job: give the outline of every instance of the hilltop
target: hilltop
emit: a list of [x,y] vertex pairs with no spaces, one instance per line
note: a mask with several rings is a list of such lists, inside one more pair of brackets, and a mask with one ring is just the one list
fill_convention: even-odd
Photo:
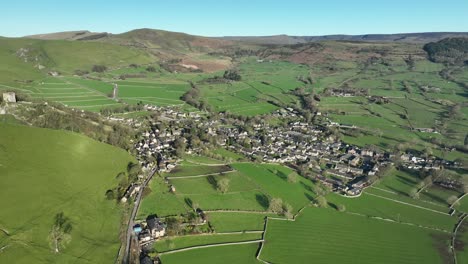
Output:
[[468,32],[426,32],[424,33],[412,33],[390,34],[375,34],[353,35],[334,35],[312,36],[292,36],[286,35],[264,36],[227,36],[222,39],[225,39],[235,41],[240,41],[259,44],[268,44],[287,45],[331,40],[336,41],[347,41],[370,42],[387,42],[410,43],[420,44],[437,41],[445,38],[462,37],[468,37]]

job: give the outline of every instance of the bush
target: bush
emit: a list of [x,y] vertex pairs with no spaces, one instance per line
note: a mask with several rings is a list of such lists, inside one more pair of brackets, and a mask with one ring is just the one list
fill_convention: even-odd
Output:
[[148,66],[146,69],[146,71],[151,72],[156,72],[156,68],[153,66]]
[[241,79],[241,77],[237,71],[232,70],[228,70],[227,72],[226,70],[223,76],[224,79],[235,81],[240,81]]
[[115,199],[115,195],[113,190],[107,190],[105,194],[105,195],[108,200],[112,200]]
[[83,70],[77,69],[79,70],[75,70],[74,73],[75,75],[82,76],[90,73],[88,72],[90,71]]
[[97,73],[105,72],[107,69],[108,68],[104,65],[93,65],[92,70],[94,72],[99,72]]

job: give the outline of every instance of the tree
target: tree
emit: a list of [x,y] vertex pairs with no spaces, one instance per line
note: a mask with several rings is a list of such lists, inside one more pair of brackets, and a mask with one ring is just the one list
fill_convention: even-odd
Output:
[[345,205],[341,204],[340,203],[337,207],[337,210],[340,212],[344,212],[346,209]]
[[408,194],[411,198],[416,199],[420,198],[419,197],[419,193],[417,189],[416,188],[412,188],[409,192],[409,194]]
[[176,150],[176,155],[179,157],[183,156],[183,155],[185,152],[187,144],[183,138],[179,138],[174,141],[174,146]]
[[102,73],[103,72],[107,70],[107,67],[104,65],[93,65],[92,70],[94,72]]
[[112,200],[115,199],[115,194],[113,190],[107,190],[105,194],[105,195],[108,200]]
[[447,203],[452,206],[457,206],[459,205],[458,198],[457,196],[453,195],[447,198]]
[[240,81],[241,79],[241,77],[237,71],[233,70],[228,70],[224,72],[223,78],[229,80],[236,81]]
[[292,213],[293,209],[291,205],[285,202],[282,205],[282,207],[283,215],[287,217],[288,218],[293,218],[293,214]]
[[328,202],[327,201],[325,197],[321,195],[320,195],[315,198],[315,203],[318,207],[323,208],[327,207]]
[[464,175],[463,175],[460,180],[461,181],[461,185],[463,190],[463,193],[468,193],[468,176]]
[[269,211],[279,214],[281,214],[283,211],[283,202],[281,198],[273,198],[270,200],[269,207]]
[[156,72],[156,68],[153,66],[148,66],[146,69],[146,71],[151,72]]
[[289,175],[288,173],[287,180],[289,183],[296,183],[297,181],[297,174],[295,172],[291,172]]
[[217,187],[218,191],[222,192],[220,193],[225,193],[227,192],[229,188],[229,184],[230,182],[229,178],[223,178],[217,181]]
[[57,215],[54,218],[54,223],[48,237],[49,241],[49,244],[55,253],[59,253],[63,249],[65,248],[67,244],[71,241],[71,236],[70,234],[72,230],[72,226],[69,218],[64,216],[63,212],[55,214]]
[[180,218],[172,217],[168,217],[167,219],[166,217],[166,221],[168,232],[171,235],[177,235],[181,232],[183,228],[179,219]]

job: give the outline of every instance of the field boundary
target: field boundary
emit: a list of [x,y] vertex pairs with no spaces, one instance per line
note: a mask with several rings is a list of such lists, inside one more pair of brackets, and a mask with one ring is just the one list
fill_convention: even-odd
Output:
[[389,198],[382,196],[370,193],[365,193],[367,194],[375,197],[379,197],[379,198],[392,201],[398,203],[403,204],[417,208],[430,211],[432,212],[441,214],[445,215],[450,216],[450,214],[428,208],[421,206],[413,204],[408,203],[401,201],[390,198]]
[[165,252],[159,253],[159,256],[175,253],[192,250],[195,249],[199,249],[206,248],[224,246],[237,245],[248,244],[259,243],[263,242],[263,239],[256,239],[258,240],[253,240],[237,242],[219,243],[202,245],[198,246],[188,247],[174,250]]
[[183,179],[194,178],[198,178],[210,176],[221,175],[229,173],[237,172],[237,170],[231,170],[229,171],[221,172],[217,173],[213,173],[197,175],[189,176],[179,176],[165,177],[168,179]]

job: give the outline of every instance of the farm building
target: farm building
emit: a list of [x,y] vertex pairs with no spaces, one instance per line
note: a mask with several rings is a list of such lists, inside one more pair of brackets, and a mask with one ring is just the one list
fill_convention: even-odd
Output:
[[5,92],[7,93],[3,93],[3,101],[7,103],[15,103],[16,101],[16,96],[14,92]]
[[153,216],[151,216],[146,219],[147,224],[147,228],[153,238],[157,238],[161,237],[165,235],[165,230],[166,230],[165,226],[160,220],[160,219]]

